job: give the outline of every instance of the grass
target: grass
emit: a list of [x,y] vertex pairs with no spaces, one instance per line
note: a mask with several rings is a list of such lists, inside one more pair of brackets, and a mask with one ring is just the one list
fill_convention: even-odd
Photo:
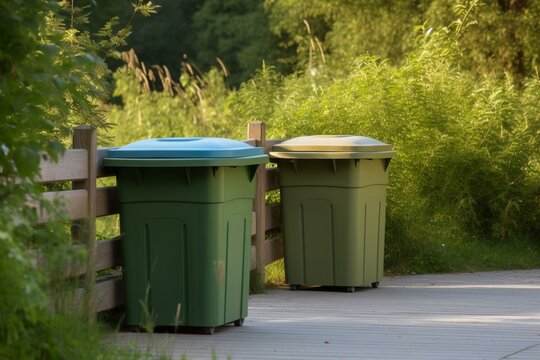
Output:
[[284,258],[275,261],[269,264],[265,268],[266,276],[265,283],[266,288],[273,288],[278,287],[285,284],[285,277]]
[[[442,242],[435,239],[419,242],[415,244],[387,244],[386,249],[385,272],[386,276],[399,275],[434,273],[450,273],[507,270],[540,268],[540,245],[519,237],[514,237],[505,241],[495,242],[478,239],[458,239]],[[265,284],[266,288],[276,288],[285,284],[285,272],[284,259],[280,259],[266,266],[266,279]],[[403,254],[403,259],[397,258],[398,254]]]
[[[540,267],[540,246],[528,240],[517,238],[510,238],[505,241],[495,242],[490,242],[480,239],[459,239],[443,242],[437,240],[420,242],[414,245],[403,245],[399,246],[403,249],[407,247],[406,251],[410,253],[417,249],[422,248],[415,254],[406,254],[407,261],[401,261],[394,259],[385,269],[385,273],[395,275],[429,273],[490,271],[535,268]],[[395,251],[399,253],[398,246],[391,247],[387,252]]]

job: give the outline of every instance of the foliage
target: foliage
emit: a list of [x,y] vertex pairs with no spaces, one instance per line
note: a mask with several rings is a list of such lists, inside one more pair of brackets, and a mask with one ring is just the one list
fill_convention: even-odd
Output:
[[224,2],[220,0],[206,0],[199,11],[194,15],[193,22],[195,33],[194,49],[196,53],[195,61],[202,69],[208,69],[215,65],[217,57],[222,60],[230,74],[231,84],[237,86],[243,81],[247,80],[260,65],[262,61],[275,65],[274,60],[278,55],[277,39],[269,30],[267,16],[264,11],[262,1],[255,1],[237,0]]
[[[537,35],[539,31],[540,0],[495,0],[418,0],[408,1],[364,0],[360,1],[340,0],[238,0],[225,2],[217,0],[162,0],[160,11],[150,19],[133,18],[134,33],[127,48],[134,48],[144,64],[166,64],[174,79],[180,76],[179,62],[187,61],[198,65],[204,73],[216,64],[216,58],[220,58],[230,73],[228,84],[238,88],[265,60],[266,65],[277,66],[282,73],[305,69],[310,48],[323,48],[331,63],[331,70],[337,72],[347,71],[348,65],[354,58],[368,54],[399,64],[407,52],[414,48],[415,33],[411,31],[418,24],[429,23],[438,29],[451,22],[471,3],[479,3],[472,9],[470,26],[461,39],[462,57],[459,65],[480,75],[490,71],[500,78],[508,71],[518,82],[527,74],[534,73],[540,51]],[[118,15],[119,23],[127,23],[132,16],[130,1],[79,0],[92,8],[88,28],[96,33],[113,14]]]
[[[62,143],[68,136],[71,128],[78,124],[91,124],[106,129],[105,119],[99,105],[107,96],[106,78],[108,71],[102,59],[95,54],[100,45],[89,40],[88,34],[77,30],[76,26],[86,21],[85,14],[68,2],[37,0],[0,0],[0,142],[0,294],[0,358],[19,359],[49,358],[60,359],[83,358],[96,359],[103,349],[97,339],[99,334],[96,328],[83,321],[84,316],[72,290],[73,285],[61,280],[67,263],[81,258],[71,245],[61,223],[37,224],[36,204],[54,215],[59,205],[43,201],[40,194],[41,189],[36,185],[40,159],[46,157],[56,160],[63,151]],[[113,50],[115,39],[101,44],[109,51]],[[61,12],[66,8],[72,9],[66,19]]]
[[[475,25],[469,27],[460,40],[461,53],[462,57],[460,63],[463,68],[470,70],[477,74],[484,74],[489,73],[500,77],[509,72],[517,81],[521,81],[524,77],[535,73],[540,53],[540,43],[536,35],[540,32],[540,24],[537,20],[540,16],[540,0],[506,0],[504,1],[473,1],[479,5],[473,7],[470,16]],[[463,12],[467,7],[459,2],[446,0],[434,0],[426,12],[426,18],[430,20],[436,28],[452,21],[454,16]]]
[[[329,71],[311,72],[283,76],[271,69],[264,69],[253,79],[242,86],[230,105],[246,120],[263,119],[269,124],[270,137],[284,138],[308,134],[325,134],[348,133],[369,136],[393,144],[398,154],[390,166],[391,176],[388,190],[387,265],[406,264],[413,268],[417,266],[434,271],[451,270],[453,265],[440,253],[441,243],[455,249],[454,244],[479,241],[487,241],[495,244],[518,238],[535,240],[539,230],[540,206],[538,169],[539,165],[539,79],[535,76],[525,79],[523,89],[516,87],[512,78],[502,79],[486,76],[479,80],[472,74],[459,68],[461,33],[466,30],[467,16],[474,7],[465,9],[462,19],[440,30],[422,27],[413,47],[400,66],[372,57],[359,57],[344,75],[328,75]],[[427,267],[419,263],[432,262]]]
[[[445,4],[441,1],[396,2],[300,1],[275,0],[266,2],[274,29],[288,44],[296,46],[295,73],[285,76],[275,67],[264,64],[251,79],[243,83],[239,91],[229,91],[225,85],[224,75],[215,70],[204,75],[188,62],[183,65],[179,82],[172,79],[167,67],[145,67],[133,54],[125,58],[126,66],[116,72],[116,93],[124,103],[111,109],[111,117],[117,124],[115,131],[117,145],[149,137],[203,135],[244,137],[243,123],[261,119],[269,124],[269,136],[281,138],[310,134],[350,133],[366,135],[391,143],[398,152],[391,166],[391,180],[388,191],[387,267],[399,271],[444,271],[467,268],[467,264],[453,260],[452,252],[482,268],[472,257],[461,256],[471,249],[486,249],[487,244],[519,244],[535,240],[540,216],[538,131],[539,105],[539,78],[533,74],[518,81],[510,74],[505,77],[477,66],[467,55],[476,31],[486,26],[478,16],[479,10],[494,4],[480,6],[474,1],[452,8],[459,17],[447,27],[411,26],[421,20],[413,14],[419,11],[434,17]],[[382,21],[371,43],[365,29],[355,28],[378,21]],[[385,57],[359,55],[378,48]],[[389,30],[394,23],[397,29]]]
[[[148,19],[133,19],[133,35],[129,40],[129,45],[120,50],[135,49],[141,61],[147,65],[158,64],[166,65],[170,69],[172,77],[176,79],[180,76],[180,63],[184,60],[196,65],[205,73],[220,62],[226,67],[229,74],[227,86],[236,87],[245,80],[265,61],[270,64],[277,65],[275,60],[282,51],[277,45],[277,39],[269,30],[267,16],[262,5],[264,1],[240,0],[231,1],[209,0],[162,0],[158,2],[161,7],[155,16]],[[96,0],[83,0],[92,8],[91,22],[88,27],[95,31],[112,16],[118,14],[120,23],[128,22],[131,12],[129,0],[112,1]],[[116,62],[109,62],[115,67],[123,65]]]
[[[147,67],[132,55],[125,57],[126,66],[116,72],[116,94],[124,102],[111,108],[111,118],[118,125],[114,132],[117,145],[152,137],[205,135],[244,138],[244,122],[262,120],[269,124],[269,136],[281,138],[310,134],[350,133],[370,136],[393,144],[399,155],[392,161],[388,193],[387,266],[394,271],[432,271],[467,270],[469,265],[482,268],[492,261],[485,254],[486,264],[476,261],[485,255],[465,256],[470,251],[482,252],[492,245],[502,250],[504,244],[526,244],[523,248],[533,248],[540,216],[538,131],[539,78],[528,70],[522,75],[514,68],[501,65],[500,69],[513,70],[505,76],[479,65],[491,55],[483,50],[471,59],[471,48],[489,24],[481,14],[499,5],[491,2],[481,6],[475,1],[460,3],[439,0],[406,2],[364,1],[298,1],[276,0],[265,2],[273,29],[296,54],[285,61],[295,66],[296,73],[285,75],[275,67],[265,64],[237,91],[227,90],[225,69],[204,74],[188,62],[182,64],[180,80],[174,80],[166,66]],[[414,26],[426,16],[442,20],[441,9],[449,9],[450,3],[456,20],[447,27]],[[522,259],[494,255],[501,262],[520,266]],[[536,2],[527,2],[525,13],[535,13]],[[216,11],[209,1],[204,11]],[[531,26],[522,34],[531,34]]]
[[308,1],[304,0],[265,0],[265,6],[269,14],[271,29],[282,38],[282,46],[296,48],[296,53],[300,55],[284,60],[289,63],[297,63],[296,68],[302,70],[304,55],[309,44],[304,34],[304,24],[308,23],[311,29],[312,36],[324,43],[328,53],[335,62],[335,70],[346,70],[343,66],[358,56],[368,54],[395,61],[399,61],[409,45],[411,38],[411,30],[414,26],[423,22],[422,14],[429,0],[401,1],[369,0],[371,1],[327,0]]
[[[58,348],[51,348],[47,342],[36,341],[46,335],[42,332],[55,332],[52,326],[54,316],[48,314],[49,298],[46,290],[47,278],[43,272],[38,270],[28,248],[34,248],[34,256],[40,251],[49,260],[58,259],[62,253],[62,246],[66,240],[62,235],[47,228],[35,227],[37,219],[35,211],[28,204],[29,199],[39,203],[39,192],[34,182],[38,173],[40,157],[47,155],[54,159],[62,152],[62,146],[58,141],[66,132],[66,125],[75,120],[74,109],[84,109],[77,115],[88,120],[91,115],[83,110],[92,108],[85,95],[88,88],[82,88],[82,74],[100,64],[97,59],[86,53],[73,51],[71,46],[62,47],[62,34],[49,25],[57,8],[54,3],[43,1],[0,1],[0,26],[2,46],[0,52],[0,113],[3,119],[0,123],[0,149],[0,270],[2,277],[0,284],[0,358],[61,357],[54,355]],[[50,267],[56,262],[49,261]]]
[[[87,5],[91,11],[89,24],[86,29],[91,33],[97,33],[102,26],[113,17],[117,17],[120,25],[130,23],[131,35],[128,40],[128,44],[118,49],[122,51],[127,51],[131,48],[135,49],[139,55],[142,62],[146,64],[166,64],[172,72],[173,77],[179,77],[178,66],[184,55],[190,59],[197,57],[194,48],[194,33],[193,16],[203,4],[198,0],[158,0],[159,7],[156,14],[150,17],[132,17],[133,7],[130,0],[119,0],[115,1],[103,0],[80,0],[81,3]],[[123,62],[108,57],[107,61],[111,68],[115,69],[123,65]]]
[[[540,0],[486,1],[436,0],[395,1],[373,0],[356,1],[344,0],[318,0],[314,1],[300,0],[265,0],[265,6],[268,11],[272,30],[281,37],[283,45],[300,49],[304,48],[305,38],[301,36],[304,20],[310,24],[316,37],[324,43],[328,54],[339,70],[347,70],[342,67],[355,58],[367,54],[399,63],[403,59],[403,55],[414,48],[414,37],[411,31],[415,26],[426,22],[438,29],[450,23],[469,9],[471,19],[468,23],[470,27],[461,35],[460,44],[462,49],[460,65],[478,75],[491,73],[501,78],[507,72],[511,73],[518,82],[526,75],[534,73],[540,51],[540,46],[537,38],[540,28],[537,20],[540,14]],[[303,61],[293,57],[290,62]]]
[[205,74],[198,72],[196,68],[188,63],[184,64],[181,78],[178,82],[172,79],[168,67],[155,65],[147,69],[143,64],[139,62],[135,53],[132,51],[123,55],[126,65],[115,72],[116,87],[114,95],[122,98],[122,105],[112,106],[109,119],[116,125],[113,132],[116,146],[147,138],[185,136],[225,136],[230,134],[232,128],[241,123],[227,109],[226,101],[230,92],[225,84],[224,75],[216,69],[212,70]]

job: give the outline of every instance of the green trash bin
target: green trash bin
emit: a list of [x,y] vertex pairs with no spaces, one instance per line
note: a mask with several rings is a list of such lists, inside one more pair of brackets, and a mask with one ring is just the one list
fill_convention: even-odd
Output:
[[241,325],[247,314],[249,283],[252,207],[255,190],[254,176],[259,165],[268,162],[268,156],[260,149],[235,140],[212,138],[165,138],[140,141],[109,151],[103,165],[115,168],[120,206],[120,220],[124,267],[126,313],[125,324],[131,326],[144,326],[150,318],[156,326],[177,326],[202,327],[207,332],[213,333],[215,327],[229,323]]
[[355,287],[369,285],[376,288],[383,277],[386,193],[389,161],[396,154],[389,145],[373,139],[359,136],[338,135],[334,136],[308,136],[296,138],[274,145],[270,153],[272,161],[278,163],[281,196],[284,242],[286,280],[294,290],[301,285],[313,285],[346,287],[348,291],[354,291]]

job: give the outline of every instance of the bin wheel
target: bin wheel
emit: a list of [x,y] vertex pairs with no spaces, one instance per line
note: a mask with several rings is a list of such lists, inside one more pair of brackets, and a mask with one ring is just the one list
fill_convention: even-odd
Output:
[[243,325],[244,321],[244,319],[242,318],[234,321],[234,326],[239,327],[241,327]]
[[379,282],[373,282],[372,284],[371,282],[371,287],[374,288],[378,288],[379,286]]
[[300,289],[300,285],[296,284],[291,284],[290,286],[290,290],[295,291]]
[[215,327],[204,327],[203,329],[203,333],[207,335],[213,335],[215,331]]
[[356,290],[356,288],[354,287],[346,287],[346,291],[350,293],[354,293]]

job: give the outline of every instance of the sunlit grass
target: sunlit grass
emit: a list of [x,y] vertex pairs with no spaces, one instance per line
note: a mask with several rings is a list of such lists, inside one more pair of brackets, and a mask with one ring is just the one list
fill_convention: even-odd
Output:
[[265,286],[268,288],[277,287],[285,284],[285,275],[284,260],[285,259],[281,258],[269,264],[265,267],[266,277]]

